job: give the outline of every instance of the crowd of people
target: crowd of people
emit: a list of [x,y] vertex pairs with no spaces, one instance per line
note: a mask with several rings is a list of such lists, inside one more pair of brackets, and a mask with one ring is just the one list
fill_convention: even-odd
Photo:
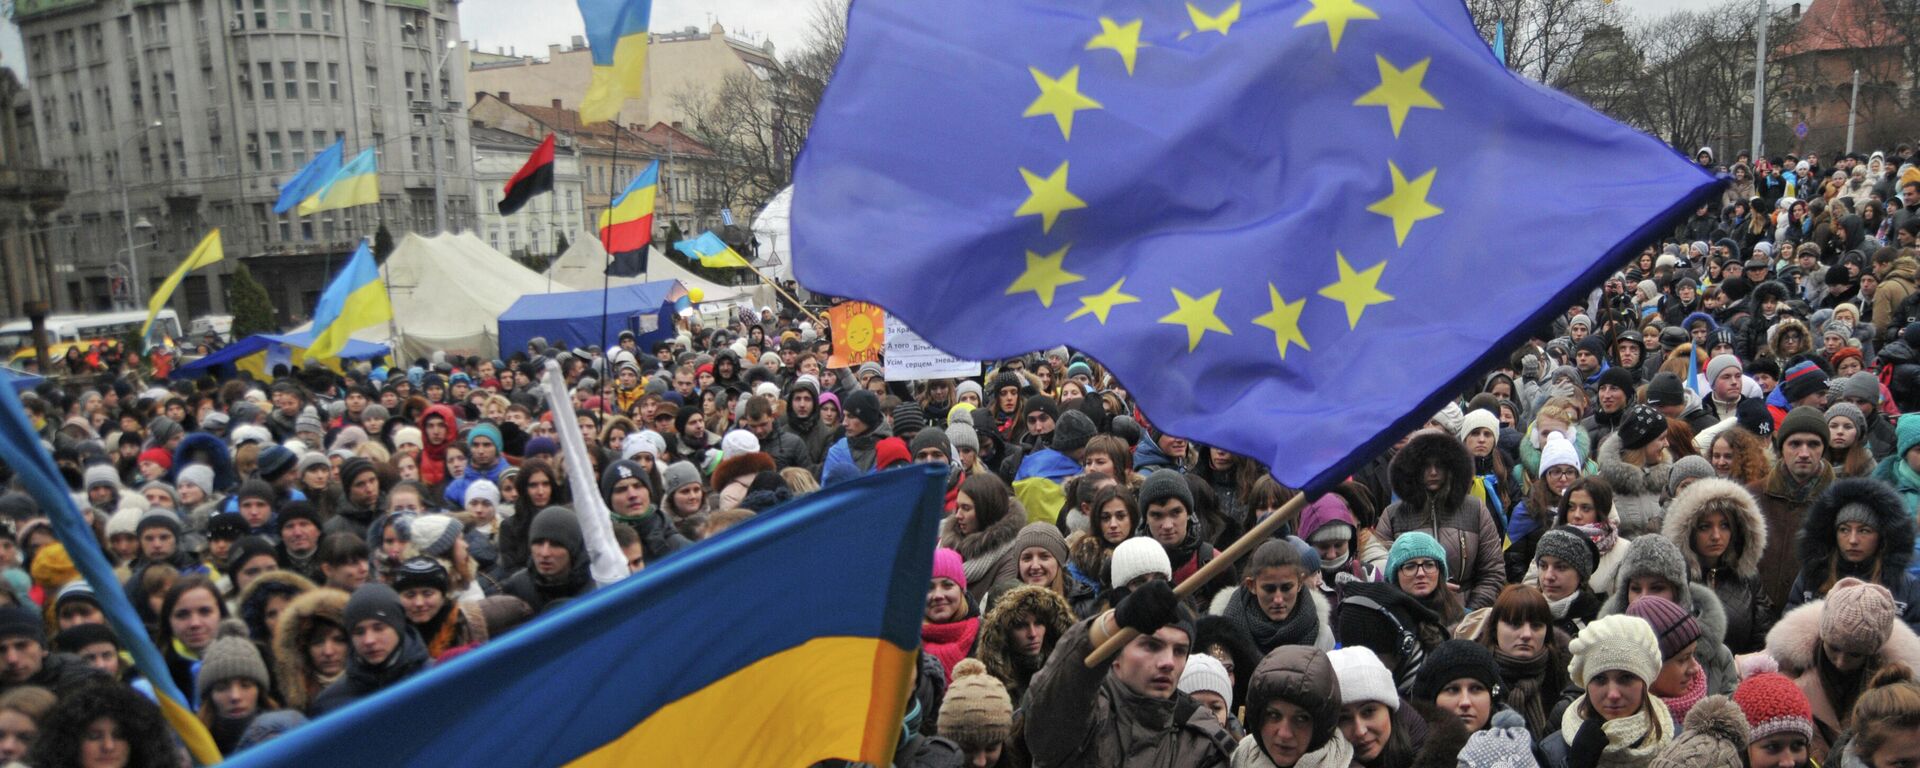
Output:
[[[187,757],[103,613],[97,588],[123,589],[173,678],[225,753],[241,752],[467,652],[598,588],[579,510],[607,510],[629,574],[797,496],[904,463],[946,467],[945,506],[924,609],[920,662],[894,763],[900,766],[1695,766],[1914,766],[1920,758],[1919,418],[1920,352],[1920,171],[1905,145],[1891,155],[1732,162],[1734,187],[1554,321],[1415,431],[1317,498],[1280,485],[1261,462],[1163,432],[1100,364],[1064,347],[994,363],[979,379],[890,382],[882,364],[843,365],[823,328],[792,307],[739,313],[717,328],[689,319],[673,338],[643,348],[630,333],[608,350],[536,340],[497,359],[439,353],[404,364],[278,369],[273,379],[167,381],[113,358],[92,378],[49,379],[23,401],[121,584],[89,585],[32,497],[14,488],[0,502],[0,761],[36,766],[181,766]],[[542,374],[550,361],[561,370],[590,467],[569,459]],[[1174,590],[1273,514],[1285,514],[1274,535],[1186,595]],[[1138,635],[1092,665],[1093,650],[1126,629]]]

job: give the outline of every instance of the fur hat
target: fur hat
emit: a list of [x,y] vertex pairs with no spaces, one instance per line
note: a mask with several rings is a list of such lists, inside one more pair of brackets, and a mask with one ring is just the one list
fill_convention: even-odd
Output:
[[940,708],[938,731],[940,736],[954,741],[964,749],[983,749],[1004,743],[1009,736],[1013,714],[1011,700],[1004,685],[990,674],[981,660],[962,659],[953,669],[953,677]]
[[[1627,593],[1629,583],[1635,578],[1646,576],[1660,577],[1670,583],[1678,595],[1689,595],[1688,588],[1690,583],[1685,559],[1678,546],[1657,533],[1649,533],[1633,539],[1626,557],[1621,561],[1617,570],[1612,592],[1623,595]],[[1691,603],[1690,597],[1682,597],[1680,603]]]
[[1568,669],[1573,682],[1582,685],[1603,672],[1617,670],[1627,672],[1650,684],[1658,675],[1661,665],[1657,640],[1650,625],[1644,619],[1623,615],[1601,617],[1589,624],[1573,640],[1570,646],[1572,658]]

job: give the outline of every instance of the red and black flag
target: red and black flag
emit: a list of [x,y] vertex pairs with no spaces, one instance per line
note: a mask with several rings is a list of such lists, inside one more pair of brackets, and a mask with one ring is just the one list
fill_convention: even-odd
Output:
[[552,191],[554,182],[554,159],[555,135],[550,133],[524,164],[507,183],[497,209],[501,215],[510,215],[518,211],[535,195]]

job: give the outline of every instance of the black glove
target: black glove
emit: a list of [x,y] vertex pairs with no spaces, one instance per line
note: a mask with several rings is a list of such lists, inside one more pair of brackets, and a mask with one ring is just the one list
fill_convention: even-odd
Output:
[[1164,581],[1150,581],[1132,591],[1115,609],[1115,620],[1120,626],[1134,629],[1142,634],[1152,634],[1160,628],[1178,621],[1179,597],[1174,593],[1171,583]]

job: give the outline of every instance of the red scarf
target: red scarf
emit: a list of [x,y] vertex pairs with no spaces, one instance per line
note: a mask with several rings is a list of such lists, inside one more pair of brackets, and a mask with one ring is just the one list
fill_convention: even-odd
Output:
[[979,629],[980,616],[974,615],[960,621],[945,623],[923,623],[922,628],[923,647],[940,661],[948,681],[951,681],[953,667],[971,652]]

